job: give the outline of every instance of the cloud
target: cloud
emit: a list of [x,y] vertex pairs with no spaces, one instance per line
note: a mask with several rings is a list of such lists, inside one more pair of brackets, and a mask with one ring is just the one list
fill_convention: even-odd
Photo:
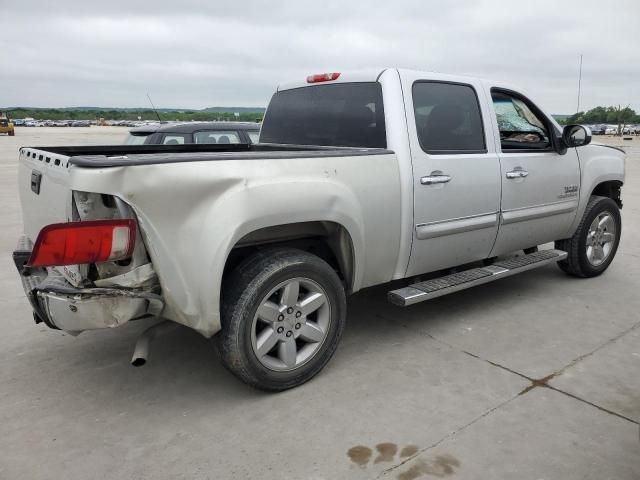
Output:
[[588,108],[601,104],[628,104],[640,111],[640,60],[637,6],[634,0],[619,1],[609,6],[600,1],[539,1],[526,4],[496,0],[470,2],[403,0],[380,2],[358,0],[324,1],[247,1],[239,3],[185,0],[144,2],[113,0],[105,2],[35,0],[19,2],[1,1],[0,69],[3,78],[0,105],[59,106],[88,105],[111,106],[146,106],[146,92],[150,92],[157,106],[199,108],[210,106],[265,106],[278,83],[316,72],[355,69],[373,66],[397,66],[498,79],[523,86],[545,109],[561,114],[576,111],[578,56],[584,53],[582,107]]

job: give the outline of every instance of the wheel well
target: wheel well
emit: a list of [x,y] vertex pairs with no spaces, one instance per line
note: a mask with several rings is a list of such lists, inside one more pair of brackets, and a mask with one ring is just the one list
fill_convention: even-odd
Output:
[[257,251],[264,250],[269,248],[286,246],[303,250],[320,257],[332,266],[343,282],[347,291],[351,290],[353,285],[354,265],[354,256],[352,239],[344,227],[334,222],[322,221],[312,221],[267,227],[251,232],[240,239],[233,247],[226,261],[223,276],[223,284],[226,276],[243,260]]
[[621,193],[622,181],[611,180],[613,181],[608,181],[598,184],[593,191],[592,194],[593,195],[608,197],[614,200],[617,204],[619,208],[622,208]]

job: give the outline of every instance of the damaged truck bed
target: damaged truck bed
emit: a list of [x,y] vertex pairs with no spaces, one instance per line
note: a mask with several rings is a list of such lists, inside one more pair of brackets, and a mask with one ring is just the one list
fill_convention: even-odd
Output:
[[[219,290],[225,261],[232,249],[242,245],[241,238],[230,238],[221,231],[212,242],[209,230],[235,220],[239,223],[261,221],[235,214],[227,202],[220,202],[225,196],[250,197],[273,181],[260,166],[277,155],[280,164],[297,163],[300,173],[316,164],[315,172],[306,176],[326,178],[324,165],[328,160],[349,157],[390,157],[390,152],[380,149],[330,149],[321,147],[224,145],[43,147],[20,149],[20,192],[24,213],[24,233],[14,254],[14,259],[33,309],[35,321],[74,334],[87,330],[121,326],[129,321],[150,316],[166,318],[193,328],[208,337],[220,329],[218,296],[202,294],[203,286]],[[83,264],[36,267],[27,264],[43,227],[54,224],[118,219],[135,219],[135,241],[131,256],[127,259]],[[213,207],[218,207],[226,215],[218,215]],[[236,232],[236,237],[244,231],[241,227]],[[156,268],[164,274],[160,280]]]

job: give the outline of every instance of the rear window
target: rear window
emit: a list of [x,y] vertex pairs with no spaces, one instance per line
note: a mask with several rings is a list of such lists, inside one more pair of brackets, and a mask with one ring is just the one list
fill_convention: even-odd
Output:
[[332,146],[386,148],[386,135],[381,85],[375,81],[363,83],[348,83],[305,87],[277,92],[271,99],[260,135],[260,142],[267,143]]
[[165,134],[162,143],[165,144],[170,145],[183,144],[188,143],[187,140],[187,135],[185,134],[174,134],[170,133],[172,134]]
[[199,144],[236,144],[241,143],[238,133],[235,131],[202,131],[193,133],[194,139],[194,143]]
[[258,130],[256,131],[247,131],[247,133],[250,139],[251,143],[258,143],[259,141],[259,137],[260,131]]
[[130,132],[126,138],[124,144],[127,145],[140,145],[144,144],[146,139],[147,139],[148,133],[140,134],[131,134]]

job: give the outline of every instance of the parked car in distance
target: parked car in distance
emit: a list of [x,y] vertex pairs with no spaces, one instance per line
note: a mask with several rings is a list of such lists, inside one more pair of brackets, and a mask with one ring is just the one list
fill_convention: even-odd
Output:
[[639,131],[635,125],[627,125],[623,127],[623,134],[628,135],[634,135],[638,134]]
[[261,124],[245,122],[189,122],[187,123],[165,124],[159,123],[133,128],[129,132],[124,143],[128,145],[157,144],[175,145],[180,144],[248,144],[257,143]]
[[593,135],[604,135],[606,130],[606,126],[604,125],[591,125],[590,127]]
[[614,125],[606,125],[605,128],[605,135],[616,135],[618,132],[618,126]]
[[[620,239],[625,152],[615,147],[592,144],[590,130],[580,125],[561,126],[520,90],[505,83],[463,76],[389,68],[313,75],[279,86],[270,101],[257,144],[230,144],[233,133],[240,137],[248,132],[229,123],[194,131],[194,124],[159,126],[150,135],[162,135],[161,145],[21,147],[18,178],[24,229],[13,257],[37,322],[75,334],[88,330],[120,327],[135,319],[152,316],[163,319],[140,337],[131,363],[145,364],[150,339],[173,321],[216,339],[223,364],[245,383],[267,390],[282,390],[300,385],[321,371],[335,352],[347,319],[347,296],[367,287],[386,284],[390,303],[404,307],[554,263],[567,274],[581,278],[602,275],[614,259]],[[485,289],[478,295],[519,295],[521,290],[508,288],[502,293]],[[571,288],[561,281],[543,288]],[[560,323],[566,304],[555,311]],[[536,248],[555,241],[555,248]]]

